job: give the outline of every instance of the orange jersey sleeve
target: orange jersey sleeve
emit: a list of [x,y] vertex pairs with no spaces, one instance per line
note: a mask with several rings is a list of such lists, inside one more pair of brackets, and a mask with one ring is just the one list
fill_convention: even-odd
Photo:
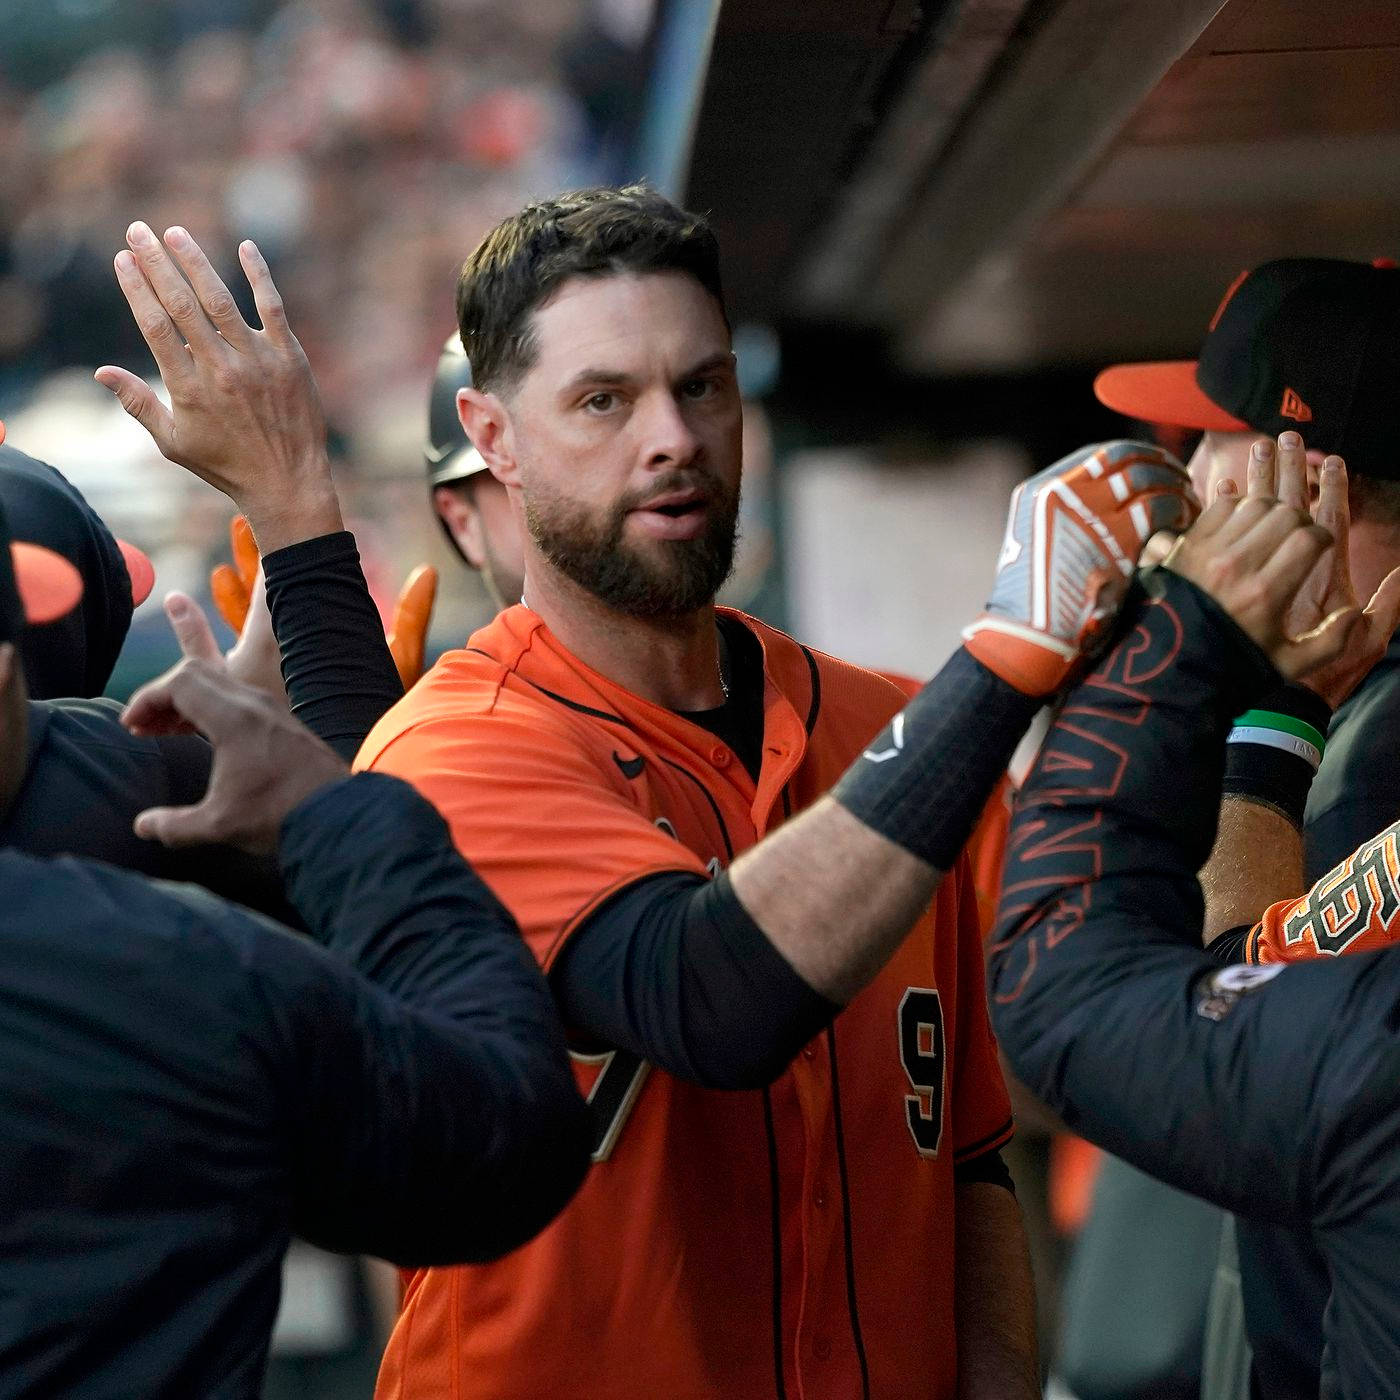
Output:
[[572,733],[571,717],[506,692],[492,697],[467,725],[454,715],[431,715],[376,748],[373,734],[357,765],[409,779],[446,819],[458,847],[514,915],[542,966],[548,968],[569,934],[609,897],[633,882],[659,872],[679,870],[705,876],[707,866],[670,831],[637,809],[628,778],[606,747]]
[[1254,964],[1289,962],[1375,950],[1400,941],[1400,822],[1365,844],[1316,883],[1303,897],[1273,904],[1250,933],[1245,944],[1245,960]]

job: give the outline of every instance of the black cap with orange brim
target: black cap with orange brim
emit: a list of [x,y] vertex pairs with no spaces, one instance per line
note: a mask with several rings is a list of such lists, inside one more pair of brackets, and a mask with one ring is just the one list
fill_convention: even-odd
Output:
[[1119,365],[1103,371],[1095,382],[1095,395],[1110,408],[1140,420],[1203,430],[1260,432],[1275,435],[1291,428],[1301,431],[1310,447],[1344,456],[1353,472],[1390,479],[1400,478],[1400,357],[1400,276],[1390,262],[1365,263],[1319,258],[1278,259],[1241,274],[1229,288],[1208,329],[1198,360]]
[[32,625],[23,635],[21,653],[30,693],[36,699],[100,695],[108,682],[128,631],[134,606],[151,593],[155,573],[145,553],[114,538],[105,523],[73,484],[53,467],[4,444],[0,446],[0,504],[4,509],[11,537],[53,553],[77,572],[81,606],[70,606],[45,619],[28,618]]

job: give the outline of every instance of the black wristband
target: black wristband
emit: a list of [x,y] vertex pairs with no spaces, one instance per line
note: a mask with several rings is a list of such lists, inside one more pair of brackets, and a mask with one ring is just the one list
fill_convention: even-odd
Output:
[[[1227,746],[1222,793],[1268,806],[1302,830],[1306,802],[1316,770],[1314,764],[1299,754],[1274,745],[1251,742],[1238,736],[1251,732],[1246,728],[1235,729]],[[1314,692],[1299,683],[1284,683],[1258,702],[1258,711],[1300,720],[1324,737],[1331,721],[1331,708]]]
[[831,795],[859,820],[939,871],[950,869],[967,840],[989,796],[1043,700],[1023,694],[981,665],[961,648],[870,745],[835,785]]

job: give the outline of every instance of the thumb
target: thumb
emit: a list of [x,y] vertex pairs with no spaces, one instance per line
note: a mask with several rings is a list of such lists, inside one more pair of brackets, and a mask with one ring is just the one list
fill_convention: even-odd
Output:
[[1367,605],[1364,614],[1373,637],[1380,644],[1387,644],[1400,623],[1400,568],[1396,568],[1384,578]]
[[1285,644],[1277,658],[1280,670],[1288,680],[1296,680],[1333,660],[1344,651],[1354,628],[1362,623],[1362,614],[1355,606],[1337,609],[1312,630]]
[[164,609],[174,631],[184,657],[222,663],[222,655],[207,618],[198,604],[189,596],[179,592],[172,592],[165,598]]
[[129,371],[120,367],[107,365],[94,372],[94,379],[114,394],[124,410],[147,430],[164,456],[170,456],[168,449],[173,449],[173,417],[146,382]]
[[207,803],[202,803],[186,807],[154,807],[142,811],[135,818],[133,828],[137,836],[170,847],[178,847],[210,843],[214,838]]

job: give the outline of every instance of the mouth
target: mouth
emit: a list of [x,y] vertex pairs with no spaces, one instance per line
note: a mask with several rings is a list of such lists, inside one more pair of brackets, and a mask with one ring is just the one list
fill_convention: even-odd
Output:
[[705,528],[709,509],[709,498],[704,492],[697,490],[670,493],[653,498],[632,509],[628,514],[637,520],[646,532],[662,538],[681,539],[695,537]]

